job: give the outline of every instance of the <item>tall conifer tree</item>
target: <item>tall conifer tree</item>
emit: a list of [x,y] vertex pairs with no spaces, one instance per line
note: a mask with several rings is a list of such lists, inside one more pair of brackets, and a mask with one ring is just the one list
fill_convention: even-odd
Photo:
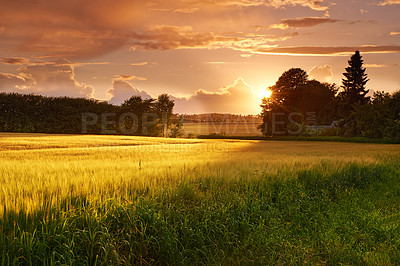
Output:
[[359,51],[356,51],[355,53],[348,62],[349,66],[345,70],[347,71],[342,74],[346,77],[342,81],[342,86],[343,90],[342,95],[345,100],[347,104],[351,106],[357,103],[358,104],[362,105],[369,101],[369,97],[365,97],[369,90],[364,87],[369,80],[365,71],[366,70],[363,66],[363,61]]

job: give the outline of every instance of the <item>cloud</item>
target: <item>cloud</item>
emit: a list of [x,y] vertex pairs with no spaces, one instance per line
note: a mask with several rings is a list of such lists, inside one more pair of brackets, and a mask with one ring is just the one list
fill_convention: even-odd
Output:
[[173,12],[191,13],[212,8],[244,7],[270,6],[276,8],[283,8],[289,6],[301,6],[310,8],[314,10],[325,11],[328,7],[322,5],[324,1],[322,0],[220,0],[216,1],[204,0],[159,0],[157,1],[152,1],[151,7],[153,10]]
[[[1,48],[8,53],[19,54],[26,56],[56,56],[69,59],[77,59],[92,58],[106,54],[125,46],[141,37],[148,38],[146,25],[154,25],[173,20],[178,21],[177,16],[187,16],[187,13],[200,12],[235,12],[238,8],[259,7],[271,7],[280,8],[288,6],[303,6],[318,10],[325,10],[322,0],[221,0],[217,1],[205,0],[151,0],[147,1],[135,0],[88,0],[82,1],[60,0],[56,1],[40,0],[33,1],[22,0],[18,1],[9,1],[0,10],[0,31],[7,41],[2,41]],[[219,36],[213,38],[212,33],[199,33],[194,36],[187,33],[183,35],[178,33],[178,37],[183,38],[179,41],[173,40],[167,44],[165,38],[160,47],[177,44],[181,47],[196,47],[208,45],[210,40],[214,43],[224,41],[235,41],[235,38]],[[157,10],[169,10],[168,14],[161,15]],[[146,42],[142,45],[152,46],[153,42]],[[200,19],[196,24],[204,24]],[[134,34],[137,32],[145,32],[141,34]],[[154,45],[161,44],[156,42]]]
[[182,13],[188,14],[193,13],[200,10],[199,8],[179,8],[181,9],[177,9],[173,10],[173,12]]
[[385,0],[383,1],[382,1],[378,4],[382,6],[388,5],[391,5],[400,4],[400,0]]
[[127,100],[133,96],[139,96],[145,99],[149,99],[152,98],[151,96],[144,91],[141,91],[133,87],[131,84],[124,80],[118,79],[114,79],[113,82],[113,88],[107,91],[111,96],[109,103],[118,105],[123,103],[126,99]]
[[[251,87],[242,78],[238,78],[234,83],[225,87],[221,88],[216,91],[210,91],[202,89],[197,90],[191,97],[178,97],[171,95],[170,97],[175,103],[174,112],[179,113],[224,113],[247,114],[255,114],[259,113],[259,106],[261,99],[260,95],[256,94]],[[113,88],[108,91],[111,96],[109,103],[118,105],[122,103],[133,96],[139,96],[145,99],[153,98],[146,92],[133,87],[130,83],[125,80],[117,79],[113,79]]]
[[365,24],[365,23],[374,24],[378,21],[374,20],[353,20],[355,21],[351,21],[347,22],[347,24],[352,25],[360,23]]
[[226,48],[243,51],[250,51],[256,48],[268,48],[273,47],[273,43],[290,39],[299,36],[297,32],[279,35],[254,34],[252,33],[247,34],[239,33],[218,33],[210,32],[202,33],[194,31],[190,26],[179,27],[166,25],[160,25],[145,33],[133,33],[132,37],[134,40],[130,50],[144,49],[142,50],[161,50],[184,49],[213,49]]
[[142,66],[147,65],[150,63],[148,62],[140,62],[136,63],[132,63],[129,65],[136,66]]
[[118,79],[129,80],[136,80],[143,81],[147,80],[147,78],[138,76],[130,75],[114,75],[114,77]]
[[0,92],[21,92],[21,94],[24,90],[24,85],[27,84],[31,84],[31,80],[18,75],[16,75],[8,73],[0,73]]
[[250,54],[241,54],[240,56],[244,58],[248,58],[253,56],[255,54],[248,53]]
[[275,54],[288,55],[311,56],[325,56],[346,55],[353,54],[357,49],[362,53],[378,54],[379,53],[400,53],[400,46],[395,45],[391,46],[379,46],[367,45],[369,46],[349,47],[278,47],[263,49],[265,48],[255,50],[252,52],[262,54]]
[[109,62],[87,62],[83,63],[79,62],[73,62],[75,63],[70,63],[70,65],[76,67],[95,65],[106,65],[111,63]]
[[7,30],[1,33],[7,36],[7,42],[1,42],[6,51],[16,53],[22,53],[30,55],[60,56],[70,58],[89,58],[107,53],[117,49],[126,44],[128,28],[138,25],[138,21],[142,20],[145,7],[142,1],[136,0],[129,1],[125,0],[90,0],[80,1],[60,0],[56,2],[44,0],[28,1],[23,0],[19,1],[10,1],[0,9],[0,25]]
[[29,60],[25,58],[15,57],[5,57],[1,58],[1,59],[5,65],[6,64],[20,65],[29,63]]
[[270,26],[272,28],[276,28],[283,29],[292,28],[311,27],[326,23],[334,23],[339,21],[340,20],[331,19],[324,17],[303,17],[305,18],[301,18],[285,19],[281,20],[279,24],[275,24]]
[[216,61],[210,61],[208,62],[203,62],[206,64],[216,64],[214,65],[227,64],[231,62]]
[[0,76],[0,91],[24,93],[35,93],[44,95],[55,96],[84,97],[90,98],[93,97],[93,88],[83,83],[79,83],[75,78],[74,69],[70,64],[70,62],[64,59],[61,59],[56,61],[47,62],[39,64],[31,63],[22,66],[17,69],[18,73],[17,75],[6,73],[2,73]]
[[241,7],[245,7],[262,6],[270,5],[268,0],[220,0],[216,1],[204,0],[153,0],[148,5],[151,10],[158,11],[167,12],[190,13],[197,12],[203,10],[207,10],[218,8]]
[[46,28],[43,33],[38,33],[37,38],[28,40],[27,42],[23,42],[18,46],[14,50],[20,53],[40,54],[49,57],[60,57],[78,59],[92,58],[94,57],[103,55],[119,48],[126,44],[127,40],[127,36],[120,32],[100,29],[94,30],[56,29],[54,31],[46,33]]
[[267,1],[269,5],[276,7],[294,6],[298,5],[311,8],[311,9],[320,11],[324,11],[328,9],[328,7],[326,6],[322,6],[324,0],[271,0]]
[[330,82],[332,79],[333,75],[332,71],[332,67],[329,65],[326,65],[322,66],[316,66],[312,68],[309,72],[309,74],[312,78],[317,80],[321,82]]
[[234,83],[230,85],[213,92],[201,89],[197,90],[194,95],[188,98],[183,98],[171,97],[175,102],[174,112],[181,113],[223,113],[246,114],[256,114],[260,111],[259,104],[261,100],[261,97],[253,92],[252,88],[239,77]]
[[193,31],[191,27],[187,26],[183,27],[179,27],[166,25],[161,25],[148,32],[143,34],[133,33],[132,36],[134,40],[131,48],[134,50],[138,49],[153,50],[159,49],[160,50],[180,49],[187,48],[212,48],[212,46],[219,46],[219,43],[239,41],[239,38],[218,36],[212,33],[200,33]]
[[186,3],[189,5],[196,5],[205,7],[208,6],[218,6],[222,7],[235,6],[247,7],[254,6],[261,6],[266,4],[264,0],[220,0],[216,1],[202,0],[187,0],[185,1],[181,1],[181,3]]
[[399,65],[396,64],[392,65],[380,64],[364,64],[364,67],[369,68],[380,68],[395,67]]

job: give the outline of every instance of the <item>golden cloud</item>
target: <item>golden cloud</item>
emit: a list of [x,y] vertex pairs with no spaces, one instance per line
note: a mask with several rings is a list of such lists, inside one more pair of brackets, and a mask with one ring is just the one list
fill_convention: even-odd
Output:
[[1,58],[1,59],[5,65],[6,64],[20,65],[29,63],[29,59],[25,58],[15,57],[5,57]]
[[145,99],[149,99],[152,98],[151,96],[144,91],[141,91],[133,87],[131,84],[124,80],[118,79],[114,79],[113,82],[113,88],[107,91],[107,93],[111,95],[111,100],[110,98],[109,103],[114,104],[121,104],[126,100],[127,100],[133,96],[139,96]]
[[312,47],[279,47],[273,43],[293,38],[300,34],[296,32],[282,35],[250,34],[231,33],[229,34],[207,32],[209,33],[201,33],[193,31],[190,27],[183,27],[167,26],[163,26],[155,27],[152,31],[145,34],[132,34],[133,42],[131,49],[134,50],[138,49],[151,50],[190,49],[213,49],[226,48],[256,54],[273,54],[296,55],[314,55],[318,56],[341,55],[348,55],[354,53],[355,50],[359,50],[364,53],[396,53],[400,52],[400,46],[395,45],[391,46],[380,46],[368,45],[356,47],[320,47],[316,46]]
[[12,74],[8,73],[0,73],[0,92],[23,92],[25,87],[25,84],[32,84],[31,80],[28,79],[22,76]]
[[147,78],[138,76],[130,75],[114,75],[114,78],[118,79],[127,80],[136,80],[143,81],[147,80]]
[[160,50],[183,49],[212,49],[227,48],[244,51],[250,51],[257,48],[268,48],[273,47],[272,43],[279,41],[283,41],[294,37],[298,35],[298,32],[280,35],[251,34],[231,33],[227,34],[210,32],[202,33],[193,31],[192,28],[187,26],[181,27],[163,25],[154,28],[153,30],[143,34],[135,33],[131,36],[133,39],[131,50],[141,49],[148,50]]
[[178,13],[182,13],[187,14],[204,11],[212,11],[218,9],[222,9],[242,7],[266,7],[283,8],[287,6],[301,6],[308,7],[314,10],[325,11],[328,7],[322,5],[324,1],[322,0],[154,0],[150,2],[147,2],[146,6],[149,11],[163,12]]
[[330,82],[332,79],[333,75],[332,71],[332,67],[329,65],[326,65],[322,66],[316,66],[312,68],[309,72],[309,74],[312,78],[317,80],[321,82]]
[[324,1],[322,0],[213,0],[182,0],[180,1],[165,1],[170,3],[173,2],[182,8],[185,7],[202,7],[207,8],[211,6],[223,7],[236,6],[242,7],[261,6],[271,6],[277,8],[288,6],[294,6],[298,5],[310,8],[316,10],[325,10],[328,8],[322,5]]
[[391,65],[383,64],[365,64],[364,67],[369,68],[380,68],[395,67],[399,65],[395,64]]
[[36,93],[45,95],[56,96],[85,97],[89,98],[93,97],[94,88],[90,87],[83,83],[79,83],[75,78],[74,70],[73,66],[69,64],[70,62],[64,59],[60,59],[60,60],[48,62],[44,62],[40,64],[31,63],[22,66],[18,68],[18,74],[2,73],[0,76],[0,90],[8,92],[31,93]]
[[[36,1],[10,1],[0,9],[0,30],[7,39],[0,44],[4,51],[23,54],[27,56],[58,56],[64,58],[91,58],[102,55],[118,49],[128,44],[132,38],[137,42],[133,44],[150,49],[173,49],[170,47],[208,47],[212,44],[218,47],[225,47],[221,43],[233,42],[238,41],[237,37],[221,36],[213,36],[211,32],[207,33],[183,32],[179,29],[170,28],[170,42],[161,36],[152,36],[157,33],[152,29],[148,33],[145,25],[157,24],[172,17],[181,16],[200,11],[209,13],[220,9],[224,12],[231,10],[236,12],[238,7],[243,8],[257,6],[281,7],[301,5],[318,10],[324,9],[322,0],[202,0],[155,0],[151,1],[129,0],[90,0],[80,1],[62,0],[56,1],[38,0]],[[170,11],[167,15],[160,16],[160,10]],[[167,34],[165,28],[160,31],[160,34]],[[155,41],[147,41],[151,37],[155,38]],[[239,41],[248,41],[240,37]],[[144,42],[136,41],[144,38]],[[174,34],[179,39],[173,38]],[[161,38],[162,42],[156,41]],[[135,33],[131,33],[132,29]]]
[[44,55],[50,57],[86,58],[90,58],[108,53],[110,51],[115,50],[121,47],[126,43],[127,37],[120,33],[107,30],[97,29],[99,30],[65,30],[46,33],[39,33],[37,38],[29,40],[21,45],[18,50],[20,52],[27,52]]
[[328,9],[328,7],[326,6],[322,6],[324,0],[271,0],[266,2],[268,3],[268,4],[275,7],[282,7],[290,5],[293,6],[298,5],[311,8],[311,9],[320,11],[324,11]]
[[183,98],[171,97],[175,102],[174,111],[178,113],[225,113],[248,114],[255,114],[259,112],[259,108],[260,96],[254,93],[250,85],[247,84],[242,78],[238,78],[234,83],[225,87],[219,89],[213,92],[202,89],[197,90],[195,94],[188,98]]
[[142,66],[147,65],[150,63],[148,62],[140,62],[136,63],[132,63],[129,65],[136,66]]
[[138,21],[142,19],[144,14],[144,7],[142,1],[136,0],[104,0],[100,1],[94,0],[78,1],[62,0],[56,1],[38,0],[36,1],[11,1],[0,8],[0,25],[7,29],[4,34],[8,41],[0,43],[4,51],[16,53],[23,53],[27,55],[58,56],[72,58],[88,58],[104,54],[119,48],[125,44],[127,39],[127,28],[137,25]]
[[131,49],[161,50],[179,49],[188,48],[218,48],[219,43],[239,41],[239,38],[219,36],[213,33],[202,33],[194,32],[189,26],[181,27],[163,25],[155,28],[144,34],[134,33],[132,34],[133,42]]
[[385,0],[383,1],[382,1],[378,4],[382,6],[388,5],[391,5],[400,4],[400,0]]
[[339,21],[340,20],[331,19],[324,17],[306,17],[302,18],[286,19],[281,20],[279,24],[275,24],[270,26],[270,28],[286,29],[295,27],[296,28],[307,27],[311,27],[326,23],[334,23]]
[[323,56],[346,55],[353,54],[357,50],[363,53],[400,53],[400,46],[376,46],[368,45],[370,46],[350,47],[280,47],[265,49],[259,49],[254,51],[255,53],[266,54],[275,54],[290,55],[313,56]]

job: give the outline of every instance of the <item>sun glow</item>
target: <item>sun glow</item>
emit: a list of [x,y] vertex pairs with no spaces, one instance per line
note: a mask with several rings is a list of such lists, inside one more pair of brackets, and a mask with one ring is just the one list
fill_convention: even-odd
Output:
[[265,98],[270,98],[272,95],[272,91],[270,89],[266,89],[266,90],[262,92],[262,97]]

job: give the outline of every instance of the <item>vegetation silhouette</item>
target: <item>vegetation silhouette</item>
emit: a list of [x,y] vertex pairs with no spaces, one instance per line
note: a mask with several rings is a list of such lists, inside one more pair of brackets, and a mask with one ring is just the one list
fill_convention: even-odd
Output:
[[[7,132],[44,133],[75,134],[87,133],[92,134],[124,134],[137,135],[160,136],[171,126],[171,116],[174,104],[167,94],[160,95],[157,99],[143,99],[137,96],[133,96],[127,100],[120,106],[118,106],[92,99],[61,97],[48,97],[32,94],[26,95],[14,93],[0,93],[0,131]],[[163,115],[167,118],[165,126],[163,123]]]
[[[342,87],[343,91],[339,94],[343,98],[342,101],[345,101],[347,107],[350,108],[354,106],[354,104],[358,104],[362,105],[368,102],[371,98],[366,96],[369,91],[364,87],[369,80],[365,71],[366,70],[363,66],[363,61],[359,51],[356,51],[355,53],[348,62],[349,66],[345,70],[347,71],[342,74],[346,77],[342,81]],[[349,113],[350,113],[351,109],[348,109]]]
[[382,138],[396,140],[400,140],[400,92],[388,93],[376,92],[371,100],[367,95],[368,91],[365,86],[369,80],[363,66],[363,61],[359,51],[356,51],[348,61],[349,65],[346,69],[340,90],[336,84],[322,83],[315,80],[309,80],[307,73],[299,68],[293,68],[283,73],[276,83],[268,89],[273,92],[271,98],[262,98],[261,109],[261,116],[264,122],[259,127],[264,136],[281,135],[311,135],[353,137]]
[[290,128],[294,126],[297,127],[297,131],[302,128],[302,123],[306,121],[308,114],[313,117],[312,124],[331,124],[335,118],[335,114],[334,110],[336,105],[335,95],[338,89],[335,84],[322,83],[316,80],[310,80],[306,72],[299,68],[292,68],[282,74],[274,86],[268,87],[272,92],[271,97],[262,99],[262,111],[261,115],[263,122],[260,127],[263,135],[292,135]]

